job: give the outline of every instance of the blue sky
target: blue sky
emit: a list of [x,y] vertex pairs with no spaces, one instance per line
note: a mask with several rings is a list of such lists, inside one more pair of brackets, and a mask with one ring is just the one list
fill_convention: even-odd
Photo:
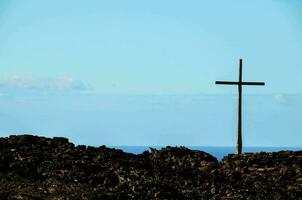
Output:
[[301,112],[302,70],[302,17],[300,13],[302,2],[298,0],[286,1],[277,0],[257,1],[169,1],[85,1],[57,0],[48,1],[30,0],[24,1],[4,0],[0,2],[0,106],[0,118],[6,122],[0,133],[3,137],[12,133],[32,133],[49,136],[58,135],[65,136],[78,143],[117,145],[192,145],[233,146],[236,128],[236,88],[214,85],[215,80],[233,80],[238,78],[238,59],[243,58],[244,70],[244,81],[266,81],[266,87],[251,87],[244,90],[245,95],[244,143],[251,146],[300,146],[302,128],[297,120]]

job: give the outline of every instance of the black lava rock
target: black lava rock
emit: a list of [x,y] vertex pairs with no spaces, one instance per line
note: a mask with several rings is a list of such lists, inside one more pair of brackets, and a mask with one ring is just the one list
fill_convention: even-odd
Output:
[[184,147],[167,147],[160,150],[153,149],[138,155],[127,153],[117,149],[107,148],[105,146],[93,147],[81,145],[77,146],[71,143],[65,138],[56,137],[50,138],[27,135],[13,136],[6,138],[0,138],[0,199],[21,199],[25,200],[40,199],[80,200],[85,199],[89,200],[102,199],[221,199],[302,199],[302,152],[287,151],[275,153],[263,153],[236,155],[229,155],[220,162],[208,153],[190,150]]

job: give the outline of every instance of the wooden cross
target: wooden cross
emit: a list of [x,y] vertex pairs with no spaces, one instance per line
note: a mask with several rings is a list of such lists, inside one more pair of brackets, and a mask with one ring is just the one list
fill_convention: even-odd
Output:
[[240,59],[239,62],[239,80],[238,82],[226,81],[216,81],[216,84],[233,85],[238,85],[238,123],[237,142],[237,154],[241,154],[242,152],[242,86],[245,85],[250,85],[261,86],[266,84],[263,82],[243,82],[242,79],[242,59]]

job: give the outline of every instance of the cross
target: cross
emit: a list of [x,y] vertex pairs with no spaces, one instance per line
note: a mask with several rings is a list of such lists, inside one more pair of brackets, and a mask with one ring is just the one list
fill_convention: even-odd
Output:
[[239,80],[238,82],[228,81],[216,81],[216,84],[233,85],[238,85],[238,123],[237,142],[237,147],[236,145],[237,150],[237,154],[241,154],[242,152],[242,86],[244,85],[248,85],[261,86],[266,84],[263,82],[243,82],[242,79],[242,59],[240,59],[239,62]]

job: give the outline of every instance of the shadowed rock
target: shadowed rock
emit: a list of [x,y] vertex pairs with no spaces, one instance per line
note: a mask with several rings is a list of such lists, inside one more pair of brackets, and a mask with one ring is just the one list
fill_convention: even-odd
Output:
[[0,199],[140,199],[278,199],[299,199],[302,195],[302,172],[301,168],[302,160],[302,152],[287,152],[232,155],[227,156],[219,163],[216,158],[202,151],[190,150],[184,147],[167,147],[160,150],[152,149],[141,154],[136,155],[103,146],[93,147],[81,145],[77,146],[71,143],[65,138],[49,138],[27,135],[11,136],[7,138],[0,138]]

